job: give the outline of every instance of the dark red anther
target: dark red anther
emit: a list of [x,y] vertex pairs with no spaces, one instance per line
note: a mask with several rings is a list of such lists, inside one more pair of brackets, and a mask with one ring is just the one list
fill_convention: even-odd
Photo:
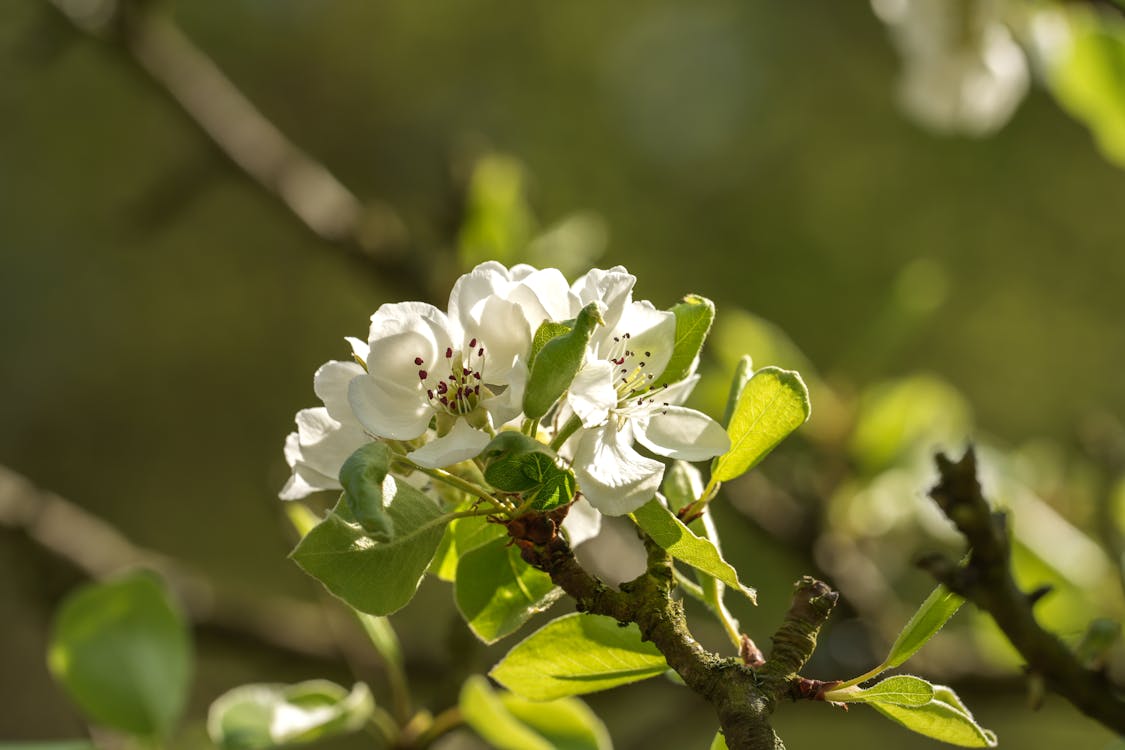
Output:
[[479,356],[483,356],[484,354],[484,348],[482,347],[478,349],[477,354]]
[[445,357],[448,359],[452,357],[453,353],[452,349],[448,347],[447,348],[445,352]]
[[469,348],[475,348],[477,345],[477,338],[472,338],[469,344]]
[[414,360],[414,364],[417,366],[421,366],[423,364],[424,360],[420,357],[416,357]]
[[421,380],[425,380],[428,376],[428,374],[426,370],[419,370],[418,373],[419,377]]

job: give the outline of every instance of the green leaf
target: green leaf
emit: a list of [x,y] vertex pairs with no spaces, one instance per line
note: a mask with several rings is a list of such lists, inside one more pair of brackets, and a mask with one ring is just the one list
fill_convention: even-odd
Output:
[[1120,166],[1125,166],[1125,24],[1109,19],[1098,13],[1072,13],[1065,53],[1059,58],[1048,76],[1050,87],[1057,100],[1072,116],[1082,122],[1091,130],[1104,157]]
[[675,316],[676,326],[674,344],[672,355],[659,381],[669,383],[678,382],[691,373],[692,366],[699,354],[715,317],[715,306],[709,299],[696,295],[689,295],[671,309]]
[[509,693],[495,693],[485,678],[474,675],[465,682],[460,695],[459,706],[466,722],[472,728],[493,747],[502,750],[613,750],[603,724],[583,702],[572,697],[548,702],[531,702]]
[[826,701],[849,703],[878,703],[912,707],[922,706],[930,702],[934,697],[934,687],[924,679],[908,675],[897,675],[888,678],[866,689],[856,687],[826,692],[824,696]]
[[345,491],[345,500],[352,516],[374,540],[382,542],[390,541],[394,534],[394,525],[384,506],[384,492],[383,485],[388,475],[391,458],[390,448],[383,442],[370,442],[356,450],[344,463],[340,471],[339,479]]
[[137,735],[166,737],[176,726],[186,702],[191,670],[191,646],[188,628],[155,575],[147,572],[138,572],[110,582],[85,586],[66,598],[57,613],[48,649],[48,666],[70,696],[94,722]]
[[490,672],[491,676],[514,693],[530,700],[543,701],[599,691],[661,675],[668,667],[663,656],[651,643],[643,642],[636,624],[621,625],[610,617],[576,613],[552,621],[515,646]]
[[378,542],[370,538],[359,524],[353,521],[343,499],[336,505],[332,512],[301,540],[290,556],[304,570],[318,580],[332,593],[356,609],[373,615],[387,615],[403,607],[413,596],[427,567],[435,555],[445,527],[453,518],[452,513],[444,513],[437,503],[405,482],[397,482],[391,476],[383,489],[389,515],[397,532],[390,542]]
[[573,321],[569,322],[556,322],[547,320],[540,324],[534,335],[528,361],[529,363],[533,363],[547,342],[562,335],[569,333],[573,328]]
[[738,402],[740,395],[753,374],[753,361],[750,355],[743,355],[738,363],[733,374],[722,421],[723,426],[729,427],[731,419]]
[[905,626],[892,646],[884,664],[887,669],[901,665],[915,653],[931,638],[935,635],[958,610],[965,600],[940,584],[926,599]]
[[713,464],[712,481],[725,482],[740,476],[758,463],[786,437],[809,418],[811,410],[807,388],[798,373],[773,367],[766,367],[756,372],[749,380],[739,396],[728,429],[731,440],[731,449],[725,454],[717,458]]
[[488,154],[477,161],[473,169],[466,197],[463,222],[458,233],[458,254],[461,267],[471,268],[484,261],[495,260],[510,266],[522,261],[522,254],[537,229],[537,223],[526,198],[526,178],[523,165],[513,157],[497,154]]
[[573,330],[547,341],[532,364],[523,400],[523,412],[529,419],[541,419],[569,387],[584,359],[586,348],[594,328],[603,322],[596,304],[592,303],[581,310],[576,319]]
[[207,731],[212,741],[224,750],[258,750],[292,744],[311,742],[360,729],[372,716],[375,706],[369,689],[362,683],[357,683],[350,692],[337,684],[323,680],[313,680],[292,685],[270,684],[250,684],[237,687],[222,695],[212,703],[208,714]]
[[457,563],[462,555],[495,539],[503,539],[508,537],[504,525],[489,522],[487,516],[471,516],[454,519],[447,527],[438,550],[428,570],[442,580],[452,583],[456,578]]
[[492,460],[485,469],[485,479],[493,486],[505,492],[521,493],[525,499],[530,499],[535,510],[548,511],[570,502],[575,495],[576,482],[573,472],[558,465],[552,452],[545,446],[525,436],[519,436],[535,444],[536,448],[521,452],[511,451]]
[[670,463],[666,469],[662,483],[662,490],[668,502],[669,507],[676,513],[701,497],[703,487],[698,470],[687,462],[676,460]]
[[653,499],[632,513],[634,519],[650,538],[676,559],[708,574],[740,591],[756,604],[756,590],[741,584],[734,568],[722,558],[717,548],[709,540],[696,535],[665,507],[659,499]]
[[520,558],[519,548],[500,538],[463,554],[458,563],[454,588],[457,607],[472,631],[483,642],[491,644],[517,630],[532,616],[549,608],[562,594],[562,589],[555,586],[547,574],[530,566]]
[[996,735],[978,724],[952,690],[945,686],[933,685],[934,697],[928,704],[913,707],[875,702],[869,704],[879,712],[914,732],[951,744],[964,747],[995,747],[997,743]]
[[728,750],[728,747],[721,729],[715,736],[710,746],[710,750]]

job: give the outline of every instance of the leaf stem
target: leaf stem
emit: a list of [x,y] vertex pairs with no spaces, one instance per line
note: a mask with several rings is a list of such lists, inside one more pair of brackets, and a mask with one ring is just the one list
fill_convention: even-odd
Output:
[[411,468],[449,485],[461,490],[466,493],[479,498],[489,503],[501,511],[510,512],[514,510],[513,505],[491,494],[480,486],[442,469],[432,469],[420,466],[404,457],[396,457],[395,460],[405,464]]
[[418,736],[415,741],[415,747],[420,748],[425,748],[444,735],[460,726],[464,721],[459,707],[453,706],[439,713],[431,722]]
[[393,718],[386,710],[376,706],[373,710],[370,720],[370,724],[384,737],[388,745],[394,746],[400,734],[400,730],[398,725]]
[[844,682],[834,687],[833,691],[841,690],[855,686],[865,681],[876,677],[889,668],[885,662],[859,676]]
[[572,415],[551,441],[549,446],[553,451],[558,451],[570,436],[574,434],[581,426],[581,419],[576,415]]

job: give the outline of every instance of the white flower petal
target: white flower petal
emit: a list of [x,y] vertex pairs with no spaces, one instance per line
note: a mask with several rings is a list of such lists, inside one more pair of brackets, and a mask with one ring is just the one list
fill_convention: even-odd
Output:
[[585,364],[576,375],[568,391],[567,401],[574,412],[582,421],[584,427],[591,428],[604,424],[608,418],[609,411],[617,406],[619,396],[613,385],[614,365],[606,360],[599,360]]
[[578,310],[592,302],[601,302],[606,307],[602,312],[607,330],[612,330],[618,322],[625,308],[632,301],[632,291],[637,279],[620,265],[607,270],[593,269],[576,281],[570,288],[577,298],[576,309],[572,310],[572,317]]
[[462,326],[473,317],[473,310],[478,307],[479,303],[489,297],[503,294],[511,286],[508,269],[496,261],[488,261],[477,266],[469,272],[463,275],[456,281],[450,294],[448,310],[450,318],[458,321]]
[[701,376],[693,374],[680,381],[669,385],[660,392],[660,398],[662,402],[678,405],[683,403],[689,396],[700,379]]
[[506,383],[507,387],[493,397],[484,399],[480,403],[490,415],[494,426],[498,427],[516,418],[522,411],[522,402],[529,374],[524,357],[517,357],[511,369],[506,373],[500,374],[494,382]]
[[506,384],[498,378],[510,372],[517,358],[521,356],[525,359],[529,356],[532,332],[523,311],[519,305],[497,297],[488,297],[479,307],[479,320],[463,321],[466,338],[477,340],[479,348],[484,348],[484,364],[481,372],[487,384]]
[[353,362],[330,361],[319,368],[314,375],[314,391],[325,405],[331,417],[341,423],[356,422],[348,400],[348,383],[355,377],[366,373],[362,367]]
[[357,338],[348,336],[350,337],[344,337],[351,347],[353,352],[353,356],[361,361],[365,367],[369,356],[370,347],[368,343]]
[[352,453],[370,439],[357,424],[344,425],[332,418],[324,407],[300,410],[295,418],[298,427],[299,455],[296,464],[302,464],[330,478],[336,478],[344,462]]
[[590,503],[603,514],[614,516],[624,515],[636,509],[654,497],[662,479],[664,467],[662,463],[642,456],[632,449],[628,425],[619,431],[615,422],[612,418],[605,427],[588,431],[582,434],[577,445],[573,467],[581,490]]
[[562,527],[566,533],[571,547],[573,548],[597,536],[601,526],[601,514],[583,498],[578,498],[569,508],[567,516],[562,523]]
[[406,302],[383,304],[371,317],[371,323],[368,341],[372,343],[381,338],[406,331],[429,332],[428,337],[435,341],[438,348],[443,350],[458,338],[450,324],[450,319],[440,310],[430,304],[410,301]]
[[293,473],[279,494],[281,500],[294,500],[301,499],[315,492],[326,490],[337,490],[342,489],[338,480],[323,475],[302,464],[293,467]]
[[[509,293],[508,298],[527,306],[529,323],[535,328],[545,320],[561,321],[573,317],[577,311],[572,311],[574,304],[569,285],[561,271],[553,267],[535,271],[523,277]],[[533,314],[533,310],[542,312]]]
[[633,432],[636,440],[653,452],[664,456],[689,461],[699,461],[725,453],[730,447],[729,437],[723,427],[703,413],[680,406],[669,406],[653,410],[632,420]]
[[427,468],[443,468],[478,456],[490,441],[489,434],[471,427],[464,419],[458,419],[449,433],[430,442],[409,454],[409,458],[418,465]]
[[[625,308],[614,336],[629,334],[629,350],[635,352],[632,361],[645,360],[645,372],[654,376],[653,385],[661,385],[659,377],[664,371],[671,357],[675,343],[675,317],[672,312],[656,310],[649,302],[634,302]],[[612,340],[603,337],[600,353],[605,353]]]
[[373,435],[400,440],[408,440],[420,436],[428,427],[433,412],[420,387],[410,388],[376,378],[368,374],[354,379],[349,383],[348,400],[358,421]]

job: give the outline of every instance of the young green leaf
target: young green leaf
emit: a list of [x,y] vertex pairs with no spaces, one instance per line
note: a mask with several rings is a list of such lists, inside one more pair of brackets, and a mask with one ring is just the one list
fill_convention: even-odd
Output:
[[93,722],[140,736],[168,736],[179,720],[187,698],[191,667],[191,644],[187,625],[170,601],[160,581],[150,572],[137,572],[117,580],[85,586],[66,598],[57,613],[48,648],[48,665],[56,679]]
[[826,701],[848,703],[878,703],[912,707],[922,706],[930,702],[934,697],[934,687],[923,679],[908,675],[897,675],[888,678],[866,689],[862,689],[854,686],[843,690],[827,691],[824,696]]
[[996,747],[997,739],[995,734],[979,725],[952,690],[945,686],[933,685],[934,697],[929,703],[913,707],[888,703],[871,702],[871,706],[884,715],[914,732],[951,744],[963,747]]
[[369,720],[375,709],[373,698],[366,685],[358,683],[349,691],[334,683],[323,680],[313,680],[292,685],[270,684],[250,684],[237,687],[224,694],[213,702],[208,713],[207,730],[211,740],[223,750],[261,750],[324,739],[359,729]]
[[491,644],[515,631],[532,616],[549,608],[562,594],[562,589],[556,587],[547,574],[530,566],[520,558],[518,547],[509,544],[503,539],[497,539],[463,554],[458,564],[454,586],[455,598],[458,609],[475,635],[485,643]]
[[446,526],[453,518],[452,514],[444,513],[437,503],[410,485],[390,477],[383,489],[389,515],[397,532],[391,541],[381,543],[372,540],[352,517],[343,499],[338,503],[330,514],[302,539],[289,556],[304,570],[318,580],[332,593],[356,609],[369,614],[387,615],[403,607],[413,597],[421,578],[434,556]]
[[675,558],[739,590],[756,604],[756,590],[741,584],[734,568],[722,558],[716,547],[709,540],[696,535],[667,509],[657,497],[632,513],[633,518],[651,539]]
[[500,524],[489,522],[486,516],[470,516],[455,519],[447,526],[438,550],[429,567],[429,571],[440,579],[452,583],[456,578],[456,570],[460,557],[469,551],[496,539],[507,538],[505,527]]
[[663,655],[651,643],[642,641],[639,629],[635,624],[622,626],[610,617],[576,613],[552,621],[515,646],[490,672],[491,676],[514,693],[530,700],[542,701],[595,692],[661,675],[668,667]]
[[540,324],[534,335],[528,361],[529,365],[534,363],[535,359],[542,350],[546,343],[573,330],[573,321],[567,322],[556,322],[547,320]]
[[798,373],[767,366],[753,374],[740,393],[727,429],[731,439],[731,448],[723,455],[715,459],[712,472],[712,482],[725,482],[740,476],[758,463],[786,437],[809,418],[811,410],[807,388]]
[[672,308],[676,323],[674,345],[672,355],[661,376],[660,381],[669,383],[678,382],[691,373],[692,366],[699,354],[715,317],[715,306],[709,299],[696,295],[689,295]]
[[353,517],[375,541],[386,542],[394,536],[394,525],[384,506],[383,484],[389,472],[391,456],[388,446],[381,442],[370,442],[353,452],[344,463],[340,471],[339,479],[345,491],[345,500]]
[[467,680],[461,691],[459,705],[466,723],[493,747],[499,750],[555,750],[561,748],[568,750],[613,750],[603,724],[583,702],[575,698],[567,698],[546,702],[531,702],[509,693],[496,693],[484,677],[474,676]]
[[672,511],[677,512],[701,497],[703,486],[699,472],[693,465],[685,461],[675,460],[670,463],[666,469],[662,483],[662,490]]
[[716,733],[716,734],[710,746],[710,750],[728,750],[728,746],[725,740],[725,737],[721,731]]
[[589,340],[594,328],[603,321],[594,302],[580,311],[570,332],[557,336],[546,342],[532,364],[523,400],[523,412],[530,419],[541,419],[569,387],[582,363]]
[[899,666],[914,654],[931,638],[935,635],[958,610],[964,602],[963,598],[940,584],[926,599],[905,626],[892,646],[884,664],[887,669]]

